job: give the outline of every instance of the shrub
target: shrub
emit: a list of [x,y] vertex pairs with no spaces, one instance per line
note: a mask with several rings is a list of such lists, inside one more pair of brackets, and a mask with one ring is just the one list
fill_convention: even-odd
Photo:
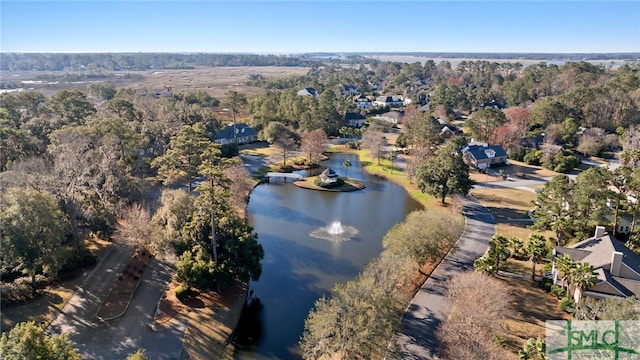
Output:
[[0,296],[0,305],[5,306],[16,303],[22,302],[28,300],[32,298],[32,289],[30,284],[19,283],[17,282],[15,283],[4,283],[0,284],[0,292],[3,296]]
[[536,165],[536,166],[540,165],[540,162],[542,158],[543,152],[539,150],[530,150],[525,155],[524,154],[523,161],[530,165]]
[[560,309],[565,312],[568,313],[573,313],[575,310],[575,302],[572,298],[563,297],[560,303]]
[[550,293],[558,298],[560,298],[564,297],[566,292],[564,288],[562,286],[556,285],[551,285],[550,289]]
[[359,141],[351,141],[347,143],[347,147],[350,149],[360,149],[361,145],[361,142]]
[[549,292],[551,289],[552,284],[552,280],[548,278],[544,278],[544,276],[539,282],[539,284],[540,288],[547,292]]
[[182,284],[175,288],[175,295],[178,300],[183,301],[188,297],[190,293],[190,289],[187,285],[183,284]]
[[526,154],[526,150],[523,148],[516,148],[518,149],[513,149],[508,152],[508,156],[510,160],[511,159],[517,161],[524,161],[524,157]]
[[59,280],[66,280],[71,278],[75,275],[77,271],[82,270],[86,268],[94,266],[97,262],[97,258],[86,248],[80,248],[80,251],[70,250],[67,252],[67,256],[59,270],[57,276]]
[[230,158],[238,155],[239,153],[238,145],[233,143],[229,143],[231,144],[226,144],[222,145],[220,149],[221,151],[221,156],[225,158]]

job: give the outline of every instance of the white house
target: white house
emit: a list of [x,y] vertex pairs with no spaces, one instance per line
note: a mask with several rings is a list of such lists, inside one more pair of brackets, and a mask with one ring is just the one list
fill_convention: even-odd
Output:
[[404,101],[402,97],[392,96],[378,96],[374,102],[373,103],[374,106],[379,106],[400,107],[404,105]]
[[346,112],[344,117],[349,127],[358,128],[359,128],[365,125],[366,120],[365,116],[362,115],[358,113],[352,112]]
[[373,106],[372,102],[369,98],[362,94],[361,95],[354,97],[354,101],[357,107],[362,110],[366,110],[372,108]]

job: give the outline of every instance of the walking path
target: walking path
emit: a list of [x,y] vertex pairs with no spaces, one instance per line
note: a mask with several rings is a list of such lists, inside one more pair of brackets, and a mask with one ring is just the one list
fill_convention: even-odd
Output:
[[488,242],[495,233],[495,221],[487,209],[471,196],[467,196],[464,203],[465,231],[453,250],[449,253],[432,273],[416,294],[407,309],[402,320],[401,329],[396,336],[396,344],[400,353],[398,358],[405,359],[436,359],[439,346],[435,333],[440,323],[446,320],[449,310],[446,303],[447,286],[450,279],[457,274],[473,269],[473,262],[484,254],[488,247]]

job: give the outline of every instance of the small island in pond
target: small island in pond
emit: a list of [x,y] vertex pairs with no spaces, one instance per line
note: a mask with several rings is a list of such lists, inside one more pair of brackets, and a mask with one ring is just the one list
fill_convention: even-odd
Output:
[[326,191],[342,192],[357,191],[365,188],[366,186],[363,182],[353,179],[345,177],[340,177],[330,168],[326,168],[320,175],[306,178],[293,182],[296,186],[308,189]]

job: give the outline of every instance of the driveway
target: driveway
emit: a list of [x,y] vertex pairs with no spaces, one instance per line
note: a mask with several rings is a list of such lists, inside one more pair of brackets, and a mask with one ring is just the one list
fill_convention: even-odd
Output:
[[174,272],[174,268],[167,260],[155,259],[145,273],[127,311],[122,317],[108,321],[101,321],[96,317],[96,313],[117,277],[123,271],[133,251],[114,244],[114,247],[90,273],[86,274],[83,283],[58,316],[48,327],[47,332],[59,334],[63,332],[68,334],[78,350],[82,359],[125,359],[127,355],[143,347],[150,359],[179,359],[184,333],[186,329],[185,324],[176,323],[161,331],[153,331],[150,327],[158,302]]
[[487,209],[471,196],[467,196],[465,200],[464,213],[466,221],[465,230],[455,249],[448,254],[425,282],[416,294],[407,309],[402,320],[401,329],[396,336],[396,344],[400,353],[398,358],[405,359],[436,359],[439,346],[435,334],[439,324],[447,319],[449,310],[446,303],[447,284],[453,276],[473,269],[473,262],[484,254],[488,247],[488,242],[495,233],[495,221]]

